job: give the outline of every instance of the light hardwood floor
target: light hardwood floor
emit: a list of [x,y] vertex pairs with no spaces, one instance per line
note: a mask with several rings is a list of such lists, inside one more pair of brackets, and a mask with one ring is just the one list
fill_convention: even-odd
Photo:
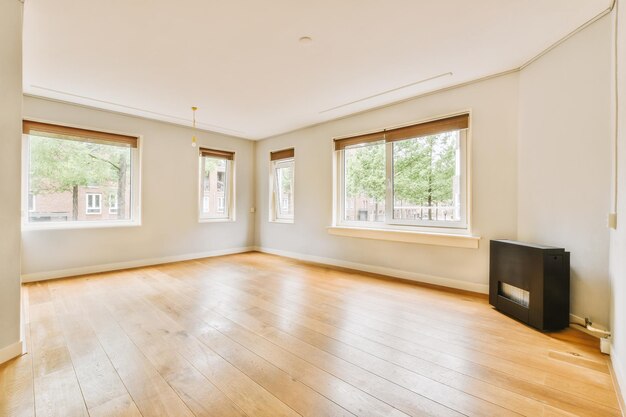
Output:
[[545,335],[491,310],[485,296],[450,291],[381,279],[356,272],[335,270],[259,253],[249,253],[26,285],[24,291],[29,353],[0,367],[0,416],[40,417],[107,416],[237,416],[379,416],[621,416],[606,357],[599,353],[597,340],[573,329]]

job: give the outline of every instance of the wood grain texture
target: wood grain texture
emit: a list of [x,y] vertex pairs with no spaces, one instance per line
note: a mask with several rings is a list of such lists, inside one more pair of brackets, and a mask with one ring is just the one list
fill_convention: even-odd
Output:
[[9,417],[60,416],[122,417],[177,416],[227,417],[324,416],[621,416],[606,357],[598,351],[597,341],[584,333],[569,329],[558,333],[540,333],[492,310],[484,296],[382,279],[371,275],[313,265],[256,252],[32,284],[24,286],[28,354],[0,367],[0,415]]

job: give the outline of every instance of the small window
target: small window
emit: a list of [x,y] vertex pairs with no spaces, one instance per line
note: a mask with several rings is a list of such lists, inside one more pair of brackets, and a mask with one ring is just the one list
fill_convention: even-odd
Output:
[[86,214],[101,214],[102,208],[101,206],[102,194],[96,193],[86,193]]
[[295,154],[294,149],[288,149],[286,150],[271,152],[270,157],[270,221],[293,222],[294,216],[295,162]]
[[[78,224],[82,222],[139,221],[138,186],[139,161],[138,146],[139,139],[135,137],[32,121],[23,121],[24,157],[23,171],[25,188],[23,192],[24,198],[24,206],[28,205],[28,215],[24,218],[25,225],[37,223],[42,228],[47,223],[57,223]],[[109,212],[115,216],[103,215],[103,204],[108,204]],[[35,205],[35,194],[38,198]]]
[[444,119],[342,139],[335,139],[338,168],[337,189],[338,193],[337,224],[371,227],[417,226],[438,228],[467,229],[467,134],[469,115],[464,114]]
[[234,218],[234,153],[232,152],[200,148],[200,196],[199,200],[200,210],[200,220],[205,219],[216,219],[233,220]]

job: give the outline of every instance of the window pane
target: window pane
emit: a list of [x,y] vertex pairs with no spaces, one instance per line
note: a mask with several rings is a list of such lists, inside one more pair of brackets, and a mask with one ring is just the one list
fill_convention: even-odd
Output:
[[[32,222],[130,220],[132,218],[131,201],[132,148],[107,144],[92,143],[68,139],[44,137],[29,135],[29,164],[28,193],[37,204],[29,207],[28,221]],[[116,210],[102,210],[103,199],[101,195],[116,195]]]
[[459,180],[460,176],[460,142],[459,131],[444,133],[401,141],[393,143],[393,218],[397,220],[424,221],[459,221],[461,208]]
[[374,144],[344,148],[344,165],[345,169],[344,186],[345,190],[344,201],[344,220],[348,221],[381,222],[385,221],[385,145],[382,141]]
[[118,197],[116,193],[110,193],[109,196],[109,213],[112,214],[117,214],[118,210]]
[[276,214],[276,218],[281,219],[289,219],[293,218],[294,212],[294,198],[293,185],[294,167],[293,160],[289,162],[280,162],[276,164],[275,173],[274,172],[275,182]]
[[221,158],[205,157],[201,157],[202,165],[201,211],[201,217],[208,218],[225,218],[229,217],[228,208],[228,195],[229,161]]

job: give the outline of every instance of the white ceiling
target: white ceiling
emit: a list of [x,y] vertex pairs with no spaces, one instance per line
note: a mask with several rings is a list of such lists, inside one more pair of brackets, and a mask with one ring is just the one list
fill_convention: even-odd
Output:
[[[187,125],[191,118],[190,106],[199,106],[197,115],[201,128],[252,139],[260,139],[518,67],[610,6],[611,0],[308,0],[26,0],[24,22],[24,89],[26,93]],[[297,40],[308,35],[314,40],[304,45]],[[429,81],[413,83],[442,75]]]

